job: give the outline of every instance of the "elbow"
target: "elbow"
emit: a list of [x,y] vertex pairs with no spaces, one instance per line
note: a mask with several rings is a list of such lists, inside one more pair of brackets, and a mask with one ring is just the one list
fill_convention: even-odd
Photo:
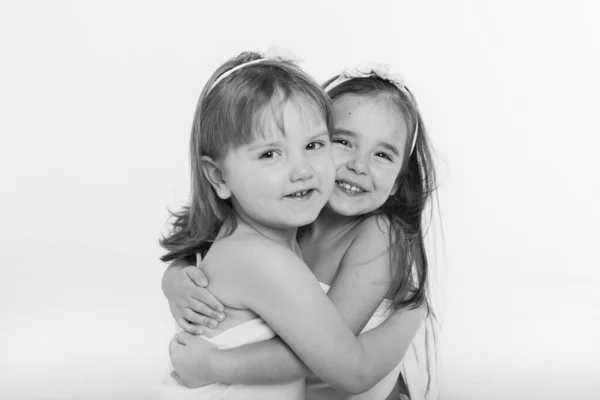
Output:
[[343,391],[351,395],[357,395],[365,392],[371,389],[378,382],[375,378],[365,371],[360,371],[360,373],[355,374],[351,379],[343,383],[341,387],[336,387],[336,389]]
[[357,395],[366,392],[376,385],[380,379],[376,373],[372,360],[367,357],[356,363],[350,374],[349,379],[345,380],[344,387],[335,389],[344,391],[352,395]]
[[359,379],[357,379],[357,384],[353,393],[351,394],[360,394],[365,392],[369,390],[375,386],[378,382],[378,380],[370,374],[368,373],[364,373],[362,374],[361,374]]

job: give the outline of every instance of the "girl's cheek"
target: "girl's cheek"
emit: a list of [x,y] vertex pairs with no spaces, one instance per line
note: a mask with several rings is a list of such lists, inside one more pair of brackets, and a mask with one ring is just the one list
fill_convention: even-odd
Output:
[[378,187],[382,190],[391,190],[395,182],[397,177],[398,171],[395,170],[398,168],[393,168],[389,166],[377,165],[376,166],[372,165],[370,171],[373,178],[374,182],[379,183]]
[[349,161],[351,157],[351,152],[338,149],[334,147],[332,152],[333,158],[336,168],[338,168]]

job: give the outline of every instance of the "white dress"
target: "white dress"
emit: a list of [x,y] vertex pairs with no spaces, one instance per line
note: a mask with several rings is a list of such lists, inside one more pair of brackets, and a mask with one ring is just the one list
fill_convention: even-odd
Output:
[[[170,374],[173,369],[171,365],[160,389],[161,398],[172,400],[195,399],[202,399],[245,400],[249,399],[264,400],[279,400],[283,399],[298,400],[304,399],[305,390],[304,379],[283,384],[269,385],[234,385],[217,383],[198,388],[187,388],[180,385]],[[233,348],[260,341],[269,340],[277,335],[261,318],[255,318],[227,330],[211,338],[201,337],[221,349]]]
[[[336,390],[318,378],[312,377],[306,379],[306,400],[332,400],[341,399],[364,400],[385,400],[393,388],[397,380],[403,363],[400,363],[385,377],[372,388],[368,391],[358,395],[349,396]],[[361,333],[371,330],[382,324],[394,311],[391,306],[391,300],[384,299],[365,326]],[[331,286],[321,283],[324,290],[328,292]]]

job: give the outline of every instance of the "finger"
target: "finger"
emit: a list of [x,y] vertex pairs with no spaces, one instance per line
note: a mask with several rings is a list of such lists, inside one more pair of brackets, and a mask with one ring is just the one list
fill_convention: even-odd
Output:
[[202,254],[198,252],[196,254],[195,252],[196,260],[196,266],[197,268],[201,268],[202,256]]
[[192,323],[184,318],[180,316],[177,320],[178,325],[186,332],[197,335],[201,335],[203,334],[203,330],[202,329],[199,325]]
[[[207,299],[206,295],[212,297],[208,292],[204,294],[203,300],[198,299],[195,295],[192,295],[192,298],[188,300],[188,307],[194,311],[198,314],[205,316],[216,321],[222,322],[225,318],[225,314],[222,310],[220,311],[216,310],[209,304],[205,300]],[[213,306],[217,305],[210,300],[209,300]]]
[[189,308],[186,308],[183,313],[186,320],[193,324],[211,328],[214,329],[218,326],[218,322],[215,320],[207,317],[196,312]]
[[180,335],[178,334],[176,334],[174,339],[172,340],[170,349],[172,355],[172,353],[178,345],[183,346],[185,346],[185,343],[180,339]]
[[187,332],[181,332],[176,336],[177,342],[178,342],[184,346],[188,344],[193,337],[194,336]]
[[171,374],[172,377],[176,380],[179,385],[186,386],[185,384],[178,374],[174,371],[172,371]]
[[176,342],[176,340],[174,337],[169,343],[169,358],[172,359],[173,350],[174,342]]
[[208,286],[208,280],[202,269],[200,268],[195,267],[191,266],[191,267],[186,267],[185,272],[187,275],[197,286],[204,287]]
[[[191,297],[196,300],[200,303],[207,306],[214,311],[214,313],[206,314],[198,310],[197,311],[203,314],[213,318],[218,319],[217,313],[224,314],[224,305],[215,298],[208,289],[202,288],[195,288],[191,293]],[[191,304],[195,307],[195,301]],[[222,318],[224,319],[224,315]]]

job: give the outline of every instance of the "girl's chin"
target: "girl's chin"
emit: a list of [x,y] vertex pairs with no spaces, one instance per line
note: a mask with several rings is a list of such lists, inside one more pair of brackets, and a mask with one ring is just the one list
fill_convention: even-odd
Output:
[[336,198],[334,195],[327,204],[328,209],[332,212],[343,216],[352,217],[356,217],[367,214],[377,209],[383,205],[372,205],[358,204],[350,199],[344,198]]
[[343,216],[352,217],[359,216],[363,214],[361,211],[354,206],[347,204],[343,204],[346,202],[339,202],[334,199],[330,199],[327,205],[328,210],[335,214]]

